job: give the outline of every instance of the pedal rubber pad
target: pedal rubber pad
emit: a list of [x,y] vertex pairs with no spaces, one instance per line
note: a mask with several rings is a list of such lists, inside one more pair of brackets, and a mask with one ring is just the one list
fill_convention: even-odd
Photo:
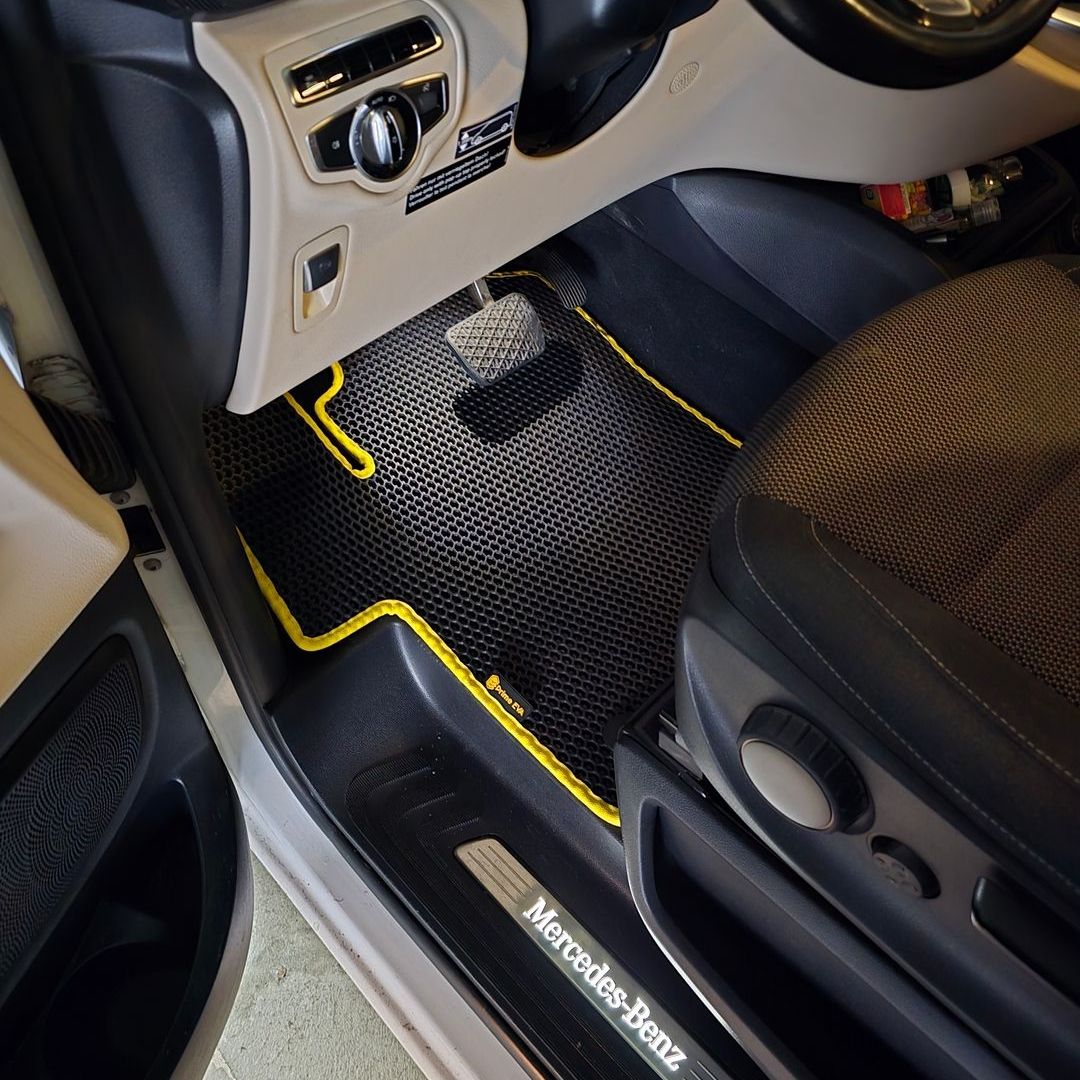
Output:
[[491,303],[449,328],[446,333],[446,339],[472,379],[480,385],[488,385],[504,377],[543,353],[546,343],[545,334],[537,312],[529,300],[521,293],[511,293]]

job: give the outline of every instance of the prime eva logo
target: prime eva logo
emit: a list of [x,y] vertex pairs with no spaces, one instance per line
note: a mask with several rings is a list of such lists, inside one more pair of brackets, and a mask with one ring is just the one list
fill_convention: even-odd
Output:
[[541,896],[521,914],[573,974],[576,981],[588,987],[604,1007],[619,1014],[619,1023],[626,1026],[629,1037],[639,1042],[643,1050],[672,1073],[677,1073],[687,1056],[663,1029],[650,1018],[653,1010],[640,996],[624,989],[610,973],[609,963],[596,961],[558,921],[559,911],[548,906],[545,898]]
[[522,719],[529,713],[529,706],[499,675],[492,673],[485,682],[485,688],[499,700],[517,717]]

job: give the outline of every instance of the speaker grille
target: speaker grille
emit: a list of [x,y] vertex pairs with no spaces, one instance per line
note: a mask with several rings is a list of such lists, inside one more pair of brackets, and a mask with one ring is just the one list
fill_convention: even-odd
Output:
[[[123,657],[100,669],[94,681],[70,703],[63,704],[59,725],[45,713],[30,730],[27,737],[34,738],[39,724],[54,728],[45,742],[36,747],[24,770],[0,796],[0,984],[43,929],[77,879],[84,863],[107,831],[134,776],[139,757],[142,726],[139,685],[132,661]],[[11,753],[19,757],[18,745]]]

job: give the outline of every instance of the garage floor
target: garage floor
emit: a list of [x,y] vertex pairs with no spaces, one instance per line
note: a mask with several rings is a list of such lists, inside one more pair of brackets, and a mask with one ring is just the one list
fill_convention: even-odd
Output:
[[206,1076],[206,1080],[273,1080],[283,1076],[295,1080],[390,1080],[421,1080],[422,1073],[260,863],[253,859],[254,893],[253,934],[246,968],[233,1010]]

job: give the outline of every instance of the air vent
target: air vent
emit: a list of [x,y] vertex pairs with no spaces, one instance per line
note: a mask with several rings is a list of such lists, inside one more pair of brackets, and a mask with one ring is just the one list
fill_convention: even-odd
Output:
[[443,42],[433,24],[426,18],[412,20],[337,47],[289,68],[287,74],[295,104],[304,105],[338,92],[359,82],[373,78],[438,50]]

